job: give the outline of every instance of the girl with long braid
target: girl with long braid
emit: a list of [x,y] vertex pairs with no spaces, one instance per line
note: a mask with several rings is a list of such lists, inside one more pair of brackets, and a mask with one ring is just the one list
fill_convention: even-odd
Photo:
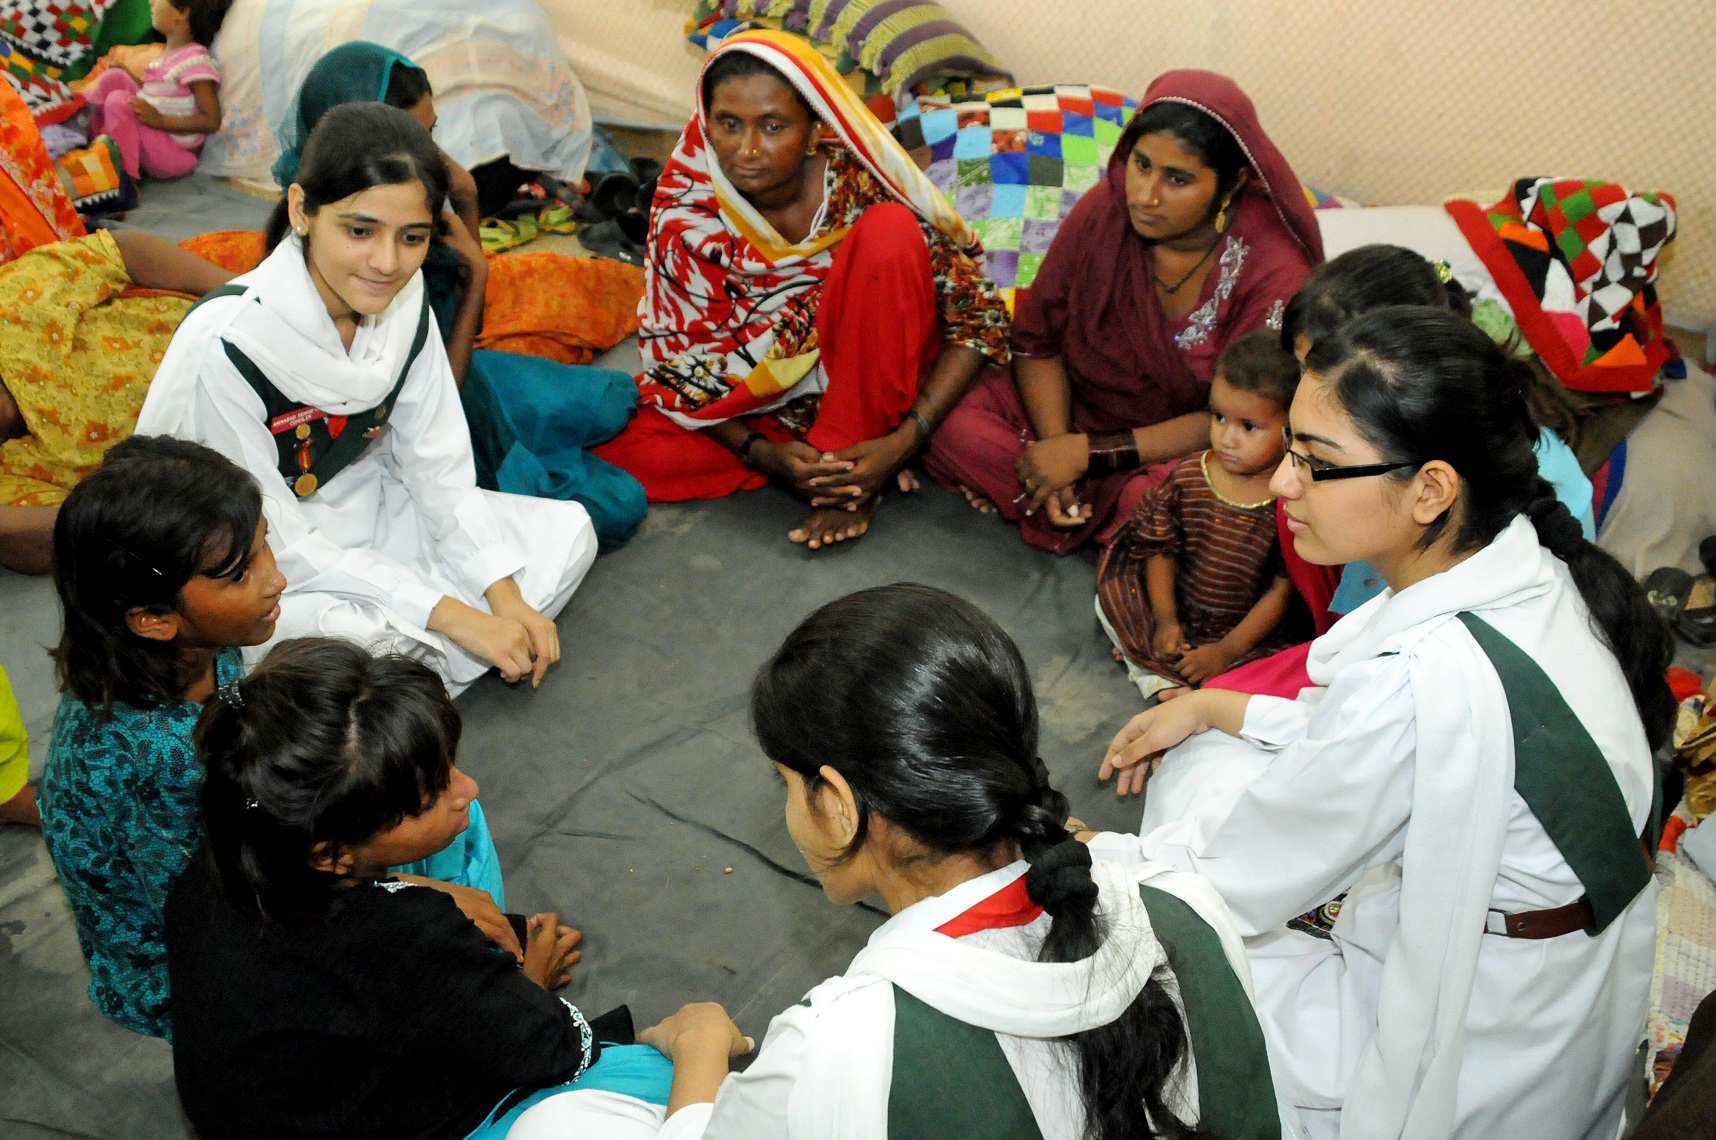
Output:
[[726,1075],[731,1029],[717,1006],[693,1007],[643,1036],[675,1061],[675,1090],[662,1137],[841,1138],[909,1136],[1115,1140],[1139,1137],[1286,1137],[1235,931],[1219,898],[1201,878],[1165,867],[1095,864],[1066,830],[1066,804],[1037,755],[1039,714],[1017,646],[987,617],[966,602],[925,586],[897,585],[865,590],[828,604],[805,620],[757,676],[751,701],[755,732],[785,786],[787,829],[832,902],[845,905],[878,895],[891,914],[842,976],[825,981],[773,1021],[755,1063],[741,1075]]

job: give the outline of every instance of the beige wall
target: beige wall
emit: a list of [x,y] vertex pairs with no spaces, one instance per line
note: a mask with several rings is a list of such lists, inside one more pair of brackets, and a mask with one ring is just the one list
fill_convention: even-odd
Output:
[[538,0],[549,15],[569,59],[589,93],[592,112],[600,121],[681,129],[692,110],[692,91],[703,55],[684,39],[684,25],[695,0]]
[[[1602,178],[1676,195],[1682,230],[1662,275],[1662,297],[1672,320],[1701,327],[1716,323],[1716,3],[1705,0],[1526,0],[1460,4],[1399,0],[941,0],[1016,73],[1021,83],[1088,81],[1140,94],[1154,75],[1173,66],[1202,66],[1230,74],[1253,96],[1266,126],[1306,182],[1377,204],[1433,203],[1454,192],[1501,188],[1514,177],[1539,173]],[[679,126],[688,112],[698,57],[682,40],[689,0],[546,0],[599,117]]]

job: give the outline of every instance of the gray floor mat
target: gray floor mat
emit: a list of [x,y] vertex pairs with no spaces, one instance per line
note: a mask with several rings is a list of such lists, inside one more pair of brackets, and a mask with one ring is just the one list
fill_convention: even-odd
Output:
[[[566,996],[595,1012],[628,1001],[642,1025],[688,1000],[717,999],[759,1040],[770,1017],[847,963],[879,920],[875,910],[833,907],[808,878],[781,824],[781,790],[747,730],[746,703],[750,676],[790,629],[815,606],[857,588],[907,579],[941,586],[979,603],[1018,640],[1039,691],[1045,760],[1084,818],[1100,826],[1125,827],[1137,811],[1094,783],[1094,766],[1108,737],[1140,703],[1091,618],[1093,557],[1055,558],[1026,548],[1013,527],[974,513],[956,496],[932,488],[885,503],[870,536],[814,555],[784,541],[805,508],[773,489],[714,502],[655,508],[630,545],[599,560],[559,621],[565,657],[537,692],[485,678],[458,701],[466,724],[460,764],[477,779],[504,863],[511,910],[555,909],[586,933],[586,958]],[[0,847],[0,1136],[142,1139],[188,1135],[173,1094],[169,1050],[103,1019],[84,996],[87,974],[39,835],[5,827]],[[0,655],[17,683],[39,758],[54,700],[44,645],[54,636],[56,618],[49,582],[0,573]]]

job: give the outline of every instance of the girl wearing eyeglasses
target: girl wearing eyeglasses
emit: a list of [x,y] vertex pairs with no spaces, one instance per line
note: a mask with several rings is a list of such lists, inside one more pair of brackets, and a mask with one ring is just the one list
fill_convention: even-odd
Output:
[[[1224,896],[1245,936],[1278,1075],[1317,1137],[1615,1135],[1645,1012],[1654,954],[1655,894],[1648,855],[1656,778],[1651,752],[1669,737],[1675,707],[1662,676],[1672,653],[1668,633],[1622,566],[1593,546],[1538,472],[1521,368],[1470,322],[1450,312],[1403,306],[1373,310],[1314,342],[1289,413],[1290,449],[1274,480],[1298,554],[1316,564],[1369,561],[1389,587],[1312,644],[1307,669],[1316,688],[1293,700],[1216,690],[1185,691],[1137,717],[1116,736],[1100,768],[1126,795],[1160,763],[1141,836],[1087,835],[1098,859],[1155,858],[1207,876]],[[1344,890],[1345,902],[1329,931],[1285,924]]]

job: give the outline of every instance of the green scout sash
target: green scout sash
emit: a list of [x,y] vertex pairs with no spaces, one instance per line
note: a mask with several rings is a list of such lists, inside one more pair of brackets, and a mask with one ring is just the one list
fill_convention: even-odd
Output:
[[[1227,1140],[1281,1140],[1279,1114],[1262,1032],[1253,1007],[1214,930],[1182,899],[1146,884],[1139,891],[1153,927],[1179,983],[1189,1043],[1198,1075],[1200,1132]],[[933,1008],[896,986],[893,1075],[889,1103],[889,1140],[1042,1140],[1024,1093],[993,1032],[963,1023]]]
[[[1584,887],[1596,920],[1587,935],[1595,937],[1617,918],[1650,881],[1653,871],[1647,852],[1654,847],[1651,824],[1642,838],[1632,830],[1630,814],[1611,766],[1543,669],[1515,644],[1477,616],[1465,611],[1457,615],[1494,666],[1507,697],[1515,742],[1515,788]],[[1660,780],[1653,800],[1661,800]]]
[[[430,326],[430,308],[425,297],[411,349],[392,389],[376,407],[350,416],[334,416],[285,397],[250,358],[228,341],[221,344],[228,358],[265,405],[265,423],[276,441],[279,473],[299,498],[307,498],[361,456],[387,423],[404,382],[426,341]],[[209,292],[198,304],[220,297],[244,294],[244,286],[226,285]]]
[[888,1106],[888,1134],[891,1140],[1043,1140],[1034,1115],[993,1031],[960,1022],[894,985],[895,1016],[893,1073]]
[[1139,892],[1157,938],[1163,946],[1180,989],[1190,1050],[1195,1062],[1198,1089],[1199,1133],[1228,1140],[1281,1140],[1280,1116],[1262,1030],[1252,1003],[1220,943],[1219,935],[1186,901],[1164,890],[1144,884]]

